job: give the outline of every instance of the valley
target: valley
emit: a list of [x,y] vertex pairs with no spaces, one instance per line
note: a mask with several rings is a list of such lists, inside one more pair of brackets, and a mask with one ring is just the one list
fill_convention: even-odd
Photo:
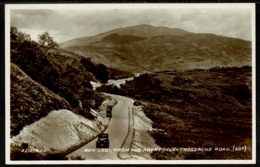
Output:
[[[120,160],[124,159],[184,160],[209,159],[224,160],[248,160],[252,158],[252,91],[252,48],[250,41],[211,34],[197,33],[188,32],[180,29],[146,25],[141,25],[130,27],[120,28],[93,36],[76,39],[61,43],[59,47],[52,47],[42,46],[31,39],[14,27],[11,28],[11,86],[10,135],[12,143],[11,148],[11,160]],[[131,151],[126,153],[120,152],[107,152],[97,153],[96,143],[98,134],[108,133],[110,137],[110,149],[134,148],[132,150],[147,150],[143,152]],[[204,152],[160,151],[166,149],[185,148],[212,148],[213,151]],[[234,146],[248,148],[245,152],[218,151],[214,148],[230,148]],[[30,149],[46,149],[44,153],[28,154],[21,152],[24,146]],[[112,117],[107,116],[106,110],[112,105]],[[83,151],[95,149],[95,153]],[[137,100],[141,105],[132,104]]]

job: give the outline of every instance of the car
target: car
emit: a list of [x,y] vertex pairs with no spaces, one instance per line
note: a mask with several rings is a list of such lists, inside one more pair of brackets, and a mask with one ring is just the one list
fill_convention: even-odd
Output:
[[106,117],[112,117],[112,107],[114,106],[107,106],[106,113]]
[[137,101],[134,101],[133,105],[136,106],[142,105],[141,104],[141,102]]
[[113,106],[107,106],[107,110],[112,110]]
[[106,115],[106,117],[112,117],[112,110],[107,110]]
[[108,136],[110,136],[106,133],[102,133],[104,134],[99,134],[98,136],[98,140],[96,142],[96,148],[109,148],[109,141]]

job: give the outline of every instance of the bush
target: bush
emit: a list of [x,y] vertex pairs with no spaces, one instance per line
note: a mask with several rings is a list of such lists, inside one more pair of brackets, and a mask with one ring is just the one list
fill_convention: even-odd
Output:
[[96,76],[98,80],[99,80],[103,83],[107,83],[108,79],[108,71],[105,65],[101,64],[98,64],[96,70],[95,75],[96,73],[95,77]]
[[91,62],[90,58],[81,58],[81,60],[80,61],[84,68],[89,71],[93,73],[96,78],[101,82],[103,83],[107,83],[107,82],[109,78],[109,72],[106,66],[102,64],[100,64],[96,65]]
[[229,87],[226,90],[225,88],[225,93],[226,93],[236,98],[237,99],[250,99],[251,97],[251,92],[246,84],[235,84],[237,85],[233,85]]

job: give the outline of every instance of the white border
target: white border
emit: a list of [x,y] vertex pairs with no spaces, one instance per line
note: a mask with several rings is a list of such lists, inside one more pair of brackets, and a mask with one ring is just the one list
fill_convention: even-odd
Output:
[[[255,164],[256,162],[256,96],[255,89],[256,83],[255,76],[256,78],[255,72],[256,68],[255,67],[255,4],[251,3],[229,3],[219,4],[215,3],[209,4],[164,4],[166,3],[158,4],[138,4],[132,3],[134,4],[27,4],[5,5],[5,56],[5,89],[6,123],[5,121],[6,129],[6,164]],[[178,9],[182,8],[185,9],[199,9],[204,8],[211,9],[238,9],[236,8],[245,9],[251,9],[252,31],[251,37],[252,41],[252,160],[126,160],[91,160],[79,161],[75,160],[53,161],[11,161],[10,158],[10,11],[13,9],[94,9],[128,9],[132,8],[139,9],[163,9],[167,8]]]

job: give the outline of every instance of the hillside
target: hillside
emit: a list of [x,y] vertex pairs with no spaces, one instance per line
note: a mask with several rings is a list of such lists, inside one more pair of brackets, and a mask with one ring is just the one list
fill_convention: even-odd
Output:
[[[11,138],[15,138],[20,142],[30,143],[30,144],[39,142],[44,143],[48,142],[46,135],[44,139],[25,137],[31,132],[38,135],[47,134],[46,127],[40,125],[48,124],[51,119],[53,122],[53,117],[49,116],[52,111],[57,110],[63,110],[67,111],[73,116],[78,117],[85,122],[95,122],[94,132],[96,127],[99,127],[95,133],[98,133],[101,127],[103,127],[102,122],[93,111],[99,109],[101,105],[108,97],[98,92],[94,91],[91,82],[99,83],[105,83],[110,79],[115,79],[134,76],[131,72],[126,72],[112,68],[108,68],[102,64],[95,64],[88,58],[56,48],[54,41],[44,41],[53,44],[52,46],[41,44],[31,40],[29,36],[12,27],[11,30],[11,75],[11,109],[10,113],[11,121]],[[29,155],[21,153],[20,145],[19,148],[14,147],[15,149],[12,153],[13,159],[26,158],[49,158],[38,155]],[[79,144],[83,141],[89,140],[90,136],[85,134],[86,139],[71,141],[70,146]],[[35,122],[42,120],[43,118],[47,118],[47,123],[41,123],[34,127]],[[55,128],[51,128],[49,133],[55,133],[55,129],[63,128],[52,124]],[[62,142],[67,134],[65,133],[62,138],[57,136],[57,142]],[[51,154],[54,159],[62,159],[58,153],[57,157]],[[80,137],[81,131],[78,135],[75,131],[74,137]],[[68,149],[64,144],[62,151]],[[63,113],[60,111],[57,120]],[[69,125],[70,119],[65,120]],[[30,132],[24,130],[29,127]],[[85,127],[85,129],[91,129],[91,127]],[[35,139],[38,141],[29,142]],[[78,126],[76,121],[74,126]]]
[[[29,149],[33,150],[34,149],[44,150],[43,154],[46,153],[57,153],[67,151],[68,149],[78,145],[91,139],[104,129],[104,126],[100,124],[97,120],[91,120],[87,119],[68,110],[63,109],[61,110],[54,110],[49,113],[46,117],[44,117],[30,125],[24,128],[19,135],[15,136],[11,139],[11,143],[17,145],[23,143],[29,143]],[[18,157],[15,158],[21,158],[26,156]]]
[[[111,100],[107,99],[101,105],[98,110],[91,110],[91,112],[96,119],[86,119],[86,117],[65,109],[53,110],[46,115],[33,123],[24,127],[18,135],[14,136],[10,139],[11,145],[11,159],[14,160],[66,160],[68,159],[64,156],[68,153],[84,145],[105,129],[108,125],[109,119],[105,117],[106,113],[106,109],[108,105],[115,105],[116,100]],[[79,157],[75,157],[76,159]]]
[[156,140],[156,144],[163,148],[213,148],[218,147],[229,148],[232,146],[247,146],[247,152],[225,152],[227,151],[195,152],[152,152],[153,159],[250,159],[252,155],[251,151],[252,145],[251,141],[252,137],[252,92],[251,67],[245,66],[240,68],[214,68],[207,70],[191,70],[179,72],[177,71],[167,71],[149,74],[143,74],[131,81],[127,81],[125,85],[121,85],[121,89],[115,86],[103,86],[97,89],[99,91],[124,95],[140,100],[144,106],[144,112],[153,122],[153,128],[158,129],[151,132],[152,136]]
[[[55,93],[63,97],[74,107],[78,107],[80,100],[85,107],[88,106],[93,108],[97,108],[105,98],[101,95],[92,90],[91,81],[98,82],[106,82],[111,79],[129,76],[133,76],[132,73],[122,71],[108,68],[102,64],[96,64],[92,63],[91,59],[87,58],[68,52],[61,50],[55,48],[46,50],[45,48],[40,46],[36,43],[32,41],[26,39],[22,33],[18,32],[17,30],[13,30],[12,34],[11,53],[11,62],[15,64],[34,80],[40,84],[46,87]],[[25,39],[21,40],[19,38],[25,38]]]
[[55,94],[45,87],[34,81],[19,68],[15,64],[11,64],[11,135],[17,135],[24,126],[32,123],[47,115],[50,111],[54,110],[63,109],[70,109],[71,107],[69,103],[63,98],[56,94]]
[[142,26],[128,27],[118,29],[92,37],[88,37],[66,42],[61,45],[65,50],[76,53],[81,55],[90,57],[93,62],[98,63],[102,63],[109,67],[120,69],[125,71],[138,72],[152,72],[164,70],[175,70],[202,69],[206,69],[218,66],[223,67],[229,67],[251,65],[251,42],[249,41],[210,34],[197,34],[191,33],[177,29],[172,29],[164,27],[156,27],[145,25],[140,25]]
[[67,41],[60,44],[60,47],[63,48],[77,46],[87,46],[88,44],[102,40],[103,38],[111,34],[125,35],[134,36],[147,37],[151,37],[165,35],[181,35],[192,34],[189,32],[176,28],[171,28],[159,26],[158,27],[154,26],[147,25],[143,24],[144,25],[140,25],[129,27],[121,28],[113,30],[94,36],[80,38]]

